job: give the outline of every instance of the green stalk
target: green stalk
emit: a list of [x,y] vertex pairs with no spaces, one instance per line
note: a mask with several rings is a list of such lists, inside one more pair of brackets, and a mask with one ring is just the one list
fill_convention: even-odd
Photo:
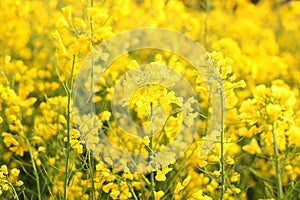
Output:
[[[154,171],[151,171],[151,176],[150,174],[151,180],[151,192],[153,196],[153,200],[154,198],[155,186]],[[153,106],[151,101],[150,104],[150,124],[153,123]],[[154,151],[153,146],[153,133],[151,132],[150,142],[149,147],[150,147],[150,151],[154,152],[152,151]]]
[[65,172],[64,182],[63,189],[64,187],[63,198],[65,200],[67,200],[67,191],[69,176],[70,171],[69,167],[70,151],[70,139],[71,121],[71,106],[72,90],[73,76],[75,65],[75,55],[73,55],[72,65],[71,74],[68,83],[66,92],[67,92],[68,99],[67,100],[67,141],[65,145],[65,157],[66,155]]
[[36,182],[38,197],[39,200],[42,200],[40,185],[39,177],[38,172],[34,158],[33,152],[32,151],[31,146],[27,138],[25,136],[24,138],[27,144],[29,152],[31,159],[32,164],[34,172],[34,174]]
[[279,159],[279,152],[278,152],[276,136],[274,128],[274,122],[272,122],[272,127],[273,141],[274,139],[273,145],[275,157],[275,162],[276,178],[277,194],[277,199],[281,200],[282,198],[283,200],[283,191],[282,184],[281,173]]
[[151,175],[151,192],[153,196],[153,200],[154,199],[155,185],[154,173],[152,170]]
[[221,197],[220,199],[222,200],[226,189],[225,186],[225,158],[224,153],[225,155],[224,147],[225,139],[224,134],[224,130],[225,114],[225,110],[222,109],[225,108],[225,95],[223,91],[223,88],[222,81],[220,84],[222,85],[221,87],[222,89],[220,90],[221,98],[222,118],[221,116],[221,178],[222,176],[221,182],[222,186],[221,191]]
[[89,152],[88,158],[89,162],[89,166],[91,178],[92,187],[91,196],[92,194],[92,199],[96,199],[95,192],[94,176],[94,161],[92,157],[91,158],[91,153]]
[[297,181],[296,182],[296,183],[292,185],[292,186],[286,194],[286,198],[288,199],[292,198],[289,196],[292,196],[292,194],[296,189],[297,191],[297,189],[300,185],[300,180],[299,180]]

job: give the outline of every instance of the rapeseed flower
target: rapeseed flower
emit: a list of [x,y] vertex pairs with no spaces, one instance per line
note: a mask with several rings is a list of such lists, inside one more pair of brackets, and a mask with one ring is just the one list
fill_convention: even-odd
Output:
[[155,190],[154,193],[154,199],[156,200],[160,200],[162,196],[163,197],[164,196],[164,192],[161,190],[157,192]]

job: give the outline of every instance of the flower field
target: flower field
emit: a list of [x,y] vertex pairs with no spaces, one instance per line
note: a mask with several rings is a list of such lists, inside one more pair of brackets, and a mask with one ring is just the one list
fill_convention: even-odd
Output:
[[[121,199],[150,200],[269,199],[287,200],[300,199],[300,41],[300,1],[295,0],[74,0],[0,0],[0,199],[41,200],[67,200]],[[147,40],[147,48],[122,51]],[[146,36],[128,37],[123,32],[135,33],[152,33]],[[201,53],[190,47],[194,40],[203,47]],[[195,57],[198,63],[204,62],[204,67],[195,67],[189,59]],[[111,55],[116,55],[107,68],[102,67]],[[184,96],[191,93],[195,96],[188,98]],[[112,48],[109,41],[115,42]],[[170,34],[163,34],[168,29]]]

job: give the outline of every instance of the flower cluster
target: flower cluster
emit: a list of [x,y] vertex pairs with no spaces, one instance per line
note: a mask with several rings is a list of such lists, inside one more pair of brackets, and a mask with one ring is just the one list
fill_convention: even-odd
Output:
[[0,195],[5,197],[6,198],[17,198],[18,194],[16,192],[15,187],[16,187],[20,188],[24,183],[23,181],[18,179],[20,171],[19,169],[15,168],[13,168],[9,171],[7,166],[5,165],[1,165],[0,172]]

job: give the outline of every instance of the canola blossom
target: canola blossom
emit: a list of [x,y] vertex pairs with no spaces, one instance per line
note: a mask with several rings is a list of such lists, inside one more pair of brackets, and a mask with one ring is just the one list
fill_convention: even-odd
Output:
[[[165,154],[173,154],[173,160],[177,158],[193,141],[194,135],[197,131],[199,107],[196,94],[188,80],[167,66],[155,62],[137,67],[132,70],[126,71],[124,76],[120,78],[114,89],[111,106],[113,112],[113,116],[118,126],[125,132],[137,138],[143,138],[148,135],[155,140],[159,140],[159,137],[154,137],[155,132],[161,133],[167,123],[168,117],[161,114],[155,102],[156,99],[150,100],[151,108],[153,110],[150,122],[147,126],[139,126],[132,120],[127,107],[134,91],[139,88],[147,84],[149,90],[155,85],[160,85],[174,92],[175,97],[179,97],[179,107],[182,107],[181,116],[180,133],[176,133],[171,143],[164,144],[164,150],[154,149],[145,154],[131,155],[130,151],[114,146],[106,137],[103,130],[98,130],[98,124],[95,119],[94,127],[89,128],[89,130],[83,133],[82,137],[86,144],[94,143],[87,147],[90,151],[95,152],[93,156],[100,158],[100,153],[103,158],[110,157],[115,157],[114,160],[113,168],[121,168],[124,170],[129,167],[132,171],[146,172],[172,163],[158,161],[155,166],[151,166],[153,161],[148,157],[155,152],[155,157],[161,157]],[[84,61],[78,73],[73,90],[74,96],[73,101],[74,108],[79,114],[78,118],[89,115],[88,121],[80,120],[78,125],[81,132],[83,132],[81,127],[89,122],[95,112],[95,107],[92,100],[95,95],[91,92],[97,85],[97,81],[112,62],[120,55],[131,52],[135,50],[148,48],[168,51],[172,54],[180,55],[191,63],[202,78],[208,85],[211,102],[212,113],[211,122],[208,128],[207,138],[211,141],[204,141],[204,148],[202,155],[208,154],[208,149],[212,147],[212,142],[217,141],[222,126],[221,122],[224,108],[223,104],[225,93],[221,82],[219,73],[208,55],[200,45],[181,34],[166,29],[152,28],[138,29],[122,33],[101,43]],[[131,140],[127,138],[127,141],[123,141],[122,148]],[[96,137],[99,137],[97,145]],[[91,129],[96,130],[91,133]],[[155,117],[159,114],[160,118]],[[93,138],[89,135],[92,134]]]

